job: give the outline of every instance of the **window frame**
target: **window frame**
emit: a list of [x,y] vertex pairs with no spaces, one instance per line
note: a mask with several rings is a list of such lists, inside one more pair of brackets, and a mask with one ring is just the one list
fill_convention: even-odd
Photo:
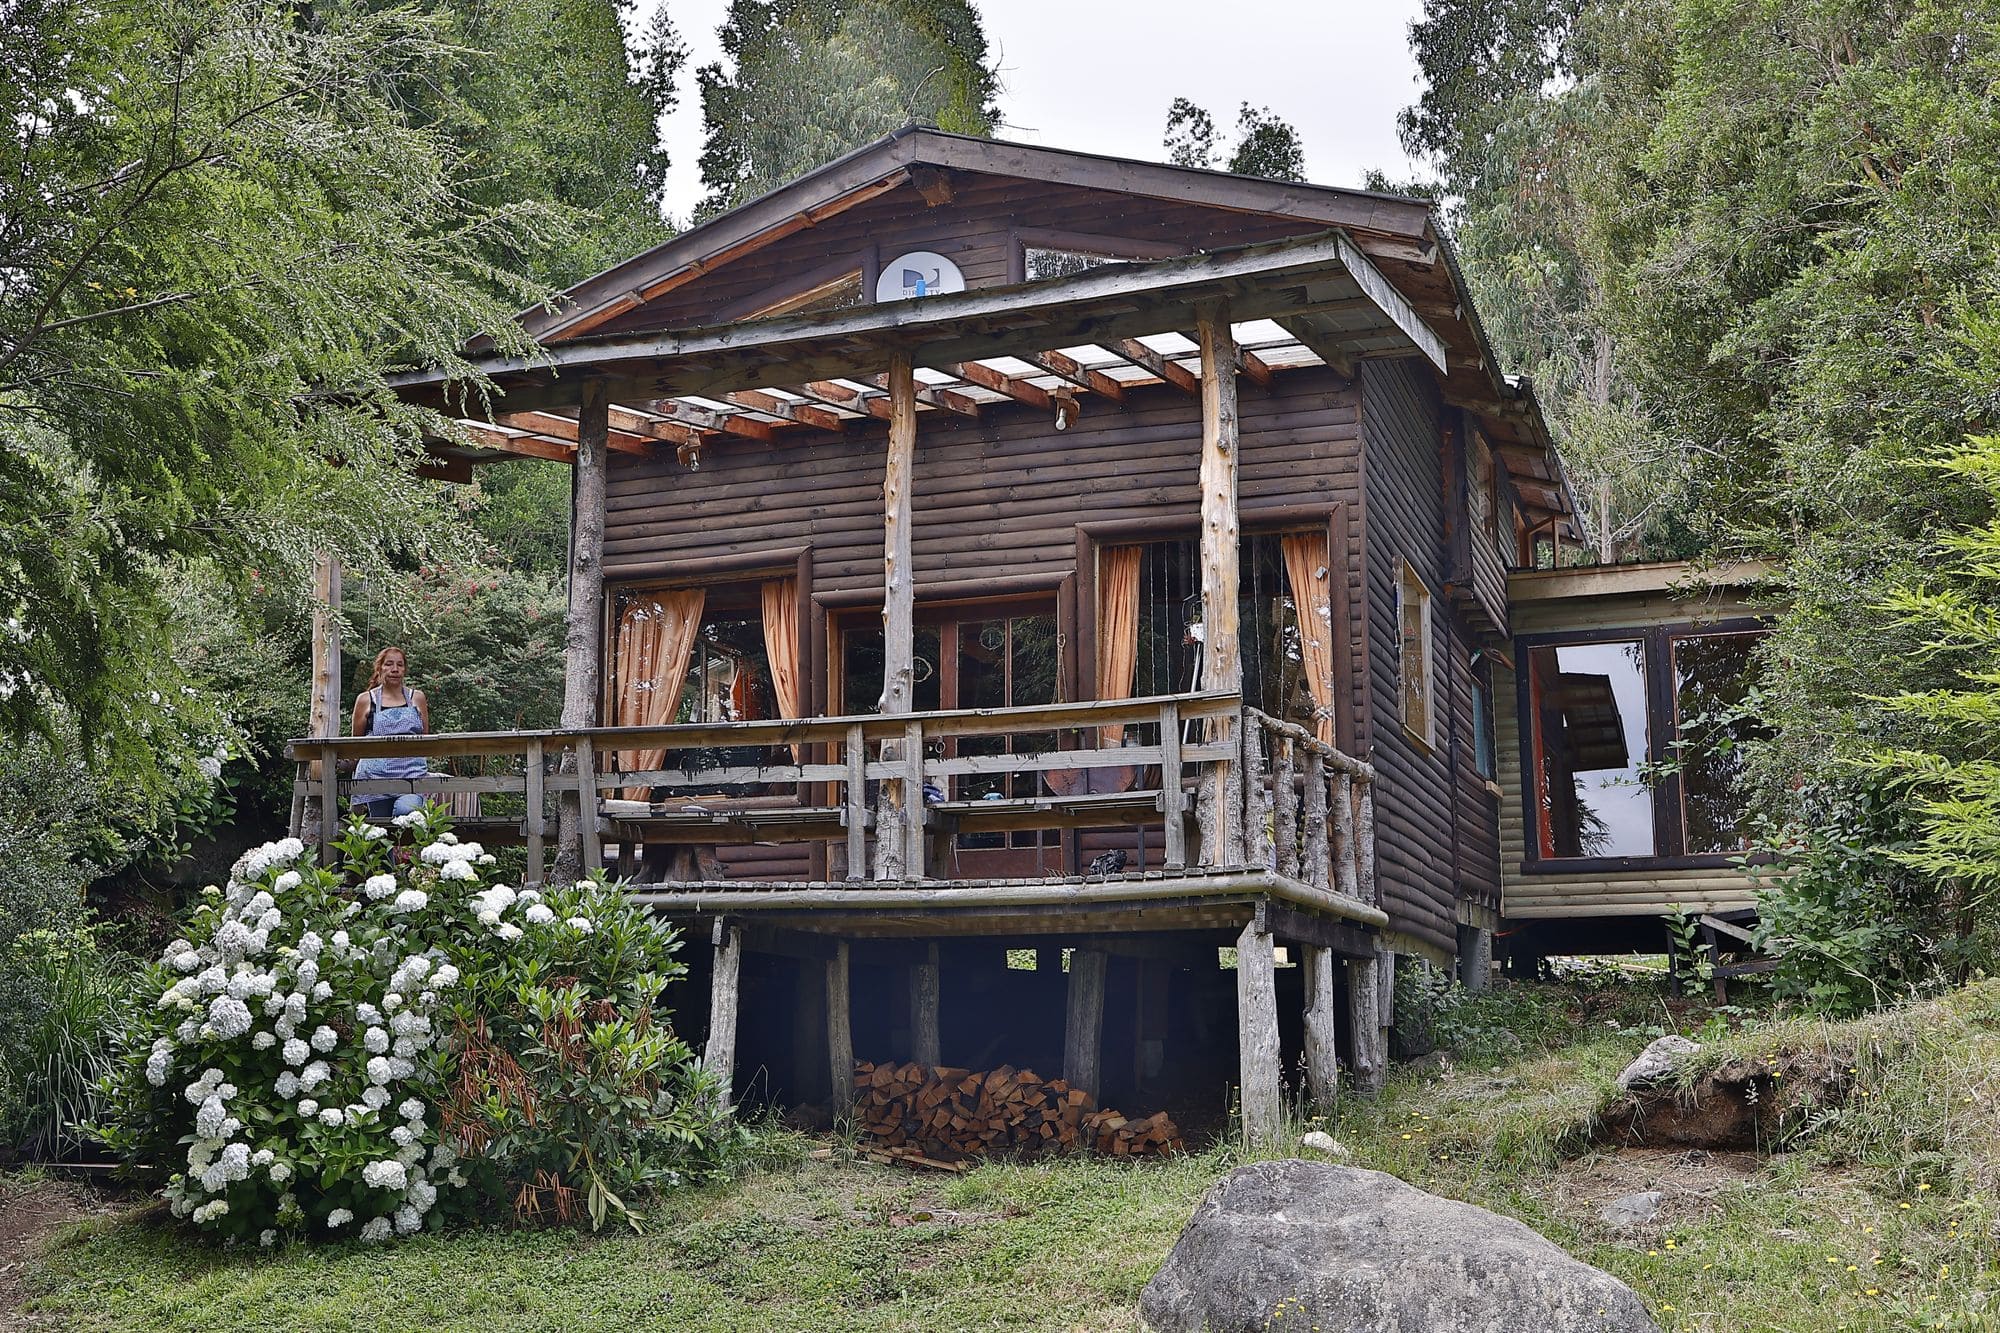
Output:
[[1767,634],[1772,626],[1766,618],[1749,616],[1718,620],[1618,626],[1519,635],[1514,641],[1516,708],[1519,754],[1514,797],[1522,803],[1524,836],[1520,872],[1529,876],[1673,869],[1728,869],[1743,863],[1744,852],[1687,853],[1683,787],[1678,771],[1669,766],[1650,787],[1656,853],[1649,856],[1543,857],[1540,853],[1546,831],[1540,802],[1533,797],[1540,780],[1534,751],[1533,712],[1533,649],[1639,640],[1644,647],[1647,727],[1646,765],[1667,765],[1679,740],[1678,711],[1672,664],[1672,645],[1679,639],[1744,633]]
[[1195,248],[1183,242],[1066,231],[1054,229],[1015,227],[1009,231],[1009,284],[1019,284],[1028,281],[1026,257],[1028,249],[1046,249],[1092,256],[1116,262],[1145,262],[1196,254]]
[[1497,697],[1492,671],[1492,655],[1489,650],[1475,652],[1468,666],[1473,771],[1475,775],[1490,788],[1497,786],[1499,753],[1495,712]]
[[[1434,753],[1437,745],[1437,676],[1434,617],[1435,595],[1408,558],[1399,561],[1396,586],[1396,643],[1398,719],[1405,736],[1427,754]],[[1422,731],[1411,725],[1409,683],[1405,672],[1408,659],[1405,627],[1406,597],[1413,585],[1420,594],[1417,606],[1419,618],[1418,626],[1419,652],[1423,667],[1421,691],[1424,708]]]

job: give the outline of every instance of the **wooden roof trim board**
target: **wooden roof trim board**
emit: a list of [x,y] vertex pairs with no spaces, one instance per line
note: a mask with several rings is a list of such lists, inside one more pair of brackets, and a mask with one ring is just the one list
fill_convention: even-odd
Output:
[[524,330],[542,342],[579,337],[626,312],[720,266],[902,186],[916,166],[944,167],[1297,219],[1366,233],[1360,244],[1376,256],[1429,266],[1439,249],[1428,202],[1405,197],[1251,177],[952,134],[922,127],[905,127],[582,282],[563,293],[566,310],[533,309],[520,316]]

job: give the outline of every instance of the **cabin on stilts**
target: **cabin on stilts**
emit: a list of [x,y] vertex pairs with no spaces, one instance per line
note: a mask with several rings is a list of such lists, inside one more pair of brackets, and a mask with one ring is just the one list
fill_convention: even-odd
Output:
[[437,477],[523,457],[574,467],[567,690],[560,727],[538,732],[355,741],[328,724],[295,745],[304,807],[328,819],[344,795],[412,786],[345,781],[341,762],[376,751],[477,758],[477,774],[415,784],[483,807],[468,836],[525,845],[530,880],[604,865],[689,931],[694,977],[681,1020],[738,1097],[849,1104],[855,1063],[1040,1070],[1107,1104],[1224,1106],[1232,1083],[1251,1140],[1277,1132],[1288,1070],[1320,1101],[1333,1096],[1340,1064],[1365,1089],[1383,1077],[1395,969],[1490,955],[1502,908],[1503,806],[1493,765],[1497,667],[1514,665],[1509,579],[1543,544],[1575,539],[1573,504],[1531,391],[1498,373],[1448,246],[1424,201],[1108,158],[906,128],[589,280],[522,320],[541,348],[527,360],[472,354],[491,392],[434,372],[402,376],[398,391],[454,420],[429,446]]

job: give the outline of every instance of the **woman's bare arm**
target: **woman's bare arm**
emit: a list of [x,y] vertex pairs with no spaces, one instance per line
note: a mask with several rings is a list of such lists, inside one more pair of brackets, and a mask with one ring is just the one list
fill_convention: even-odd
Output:
[[431,729],[428,717],[428,707],[426,693],[420,689],[411,690],[412,700],[420,715],[425,733],[429,734]]
[[350,734],[354,736],[362,736],[366,734],[364,728],[369,696],[365,691],[356,697],[353,705],[350,723]]

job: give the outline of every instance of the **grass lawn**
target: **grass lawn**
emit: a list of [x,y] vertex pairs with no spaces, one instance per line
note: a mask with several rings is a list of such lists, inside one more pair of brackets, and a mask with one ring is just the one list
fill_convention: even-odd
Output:
[[[1633,1285],[1668,1330],[2000,1328],[2000,1105],[2000,983],[1986,983],[1939,1002],[1844,1025],[1718,1020],[1706,1058],[1832,1050],[1854,1063],[1854,1096],[1807,1119],[1807,1132],[1778,1155],[1589,1149],[1590,1130],[1618,1069],[1645,1040],[1631,994],[1609,999],[1573,989],[1512,987],[1458,1016],[1459,1054],[1401,1070],[1379,1103],[1348,1102],[1330,1127],[1361,1164],[1514,1216]],[[57,1235],[28,1276],[29,1301],[16,1315],[33,1326],[95,1330],[559,1330],[1132,1329],[1136,1298],[1207,1186],[1243,1158],[1228,1147],[1163,1163],[992,1164],[958,1178],[841,1162],[806,1162],[654,1205],[646,1235],[500,1230],[419,1239],[383,1248],[300,1246],[269,1254],[218,1251],[144,1220],[90,1219]],[[1595,1218],[1602,1201],[1646,1188],[1668,1196],[1657,1223],[1617,1234]]]

